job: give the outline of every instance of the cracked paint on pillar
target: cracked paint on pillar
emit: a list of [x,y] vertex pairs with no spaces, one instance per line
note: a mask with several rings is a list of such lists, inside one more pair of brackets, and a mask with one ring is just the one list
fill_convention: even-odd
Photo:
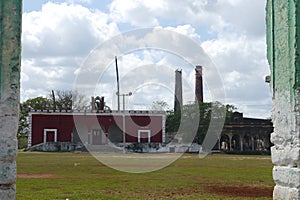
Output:
[[267,12],[267,55],[271,71],[271,79],[270,86],[273,97],[273,101],[272,118],[274,126],[274,131],[271,135],[271,140],[274,145],[271,149],[272,161],[275,165],[273,169],[273,177],[276,184],[273,194],[273,199],[300,199],[300,188],[299,184],[300,168],[300,91],[300,59],[299,55],[300,19],[300,0],[268,0],[266,8]]
[[3,200],[16,198],[16,188],[15,184],[16,180],[16,161],[15,161],[17,154],[17,141],[16,137],[18,126],[19,103],[20,77],[20,65],[21,43],[21,14],[22,0],[14,0],[4,1],[0,1],[0,52],[1,50],[0,59],[0,199]]

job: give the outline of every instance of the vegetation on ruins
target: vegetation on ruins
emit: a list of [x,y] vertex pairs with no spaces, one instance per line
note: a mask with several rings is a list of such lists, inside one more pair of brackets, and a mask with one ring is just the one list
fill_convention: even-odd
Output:
[[[188,136],[191,134],[195,134],[191,131],[196,131],[196,133],[193,141],[201,145],[205,137],[210,124],[212,115],[212,111],[217,112],[215,115],[216,116],[225,118],[225,123],[229,118],[230,114],[237,108],[232,105],[224,105],[218,102],[198,102],[190,104],[183,105],[181,109],[176,111],[172,110],[167,111],[166,126],[166,132],[170,133],[174,133],[174,134],[178,132],[179,128],[184,132],[183,136]],[[194,125],[198,130],[191,130]]]
[[84,109],[88,105],[88,101],[85,96],[75,91],[64,91],[58,90],[54,92],[56,93],[55,97],[53,91],[49,93],[48,97],[42,97],[42,96],[29,99],[24,102],[20,103],[19,123],[17,136],[18,140],[18,145],[19,149],[26,148],[27,146],[27,139],[29,128],[29,114],[30,110],[61,110]]

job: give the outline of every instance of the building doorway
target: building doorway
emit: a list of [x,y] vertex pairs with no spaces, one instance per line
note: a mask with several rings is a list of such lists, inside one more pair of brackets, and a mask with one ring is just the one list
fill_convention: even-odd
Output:
[[92,132],[92,145],[102,145],[106,143],[106,137],[103,131],[104,130],[98,129],[93,129]]
[[44,143],[51,142],[57,142],[57,129],[44,129]]
[[150,132],[151,134],[150,130],[138,130],[138,142],[141,143],[150,143],[150,139],[151,135]]

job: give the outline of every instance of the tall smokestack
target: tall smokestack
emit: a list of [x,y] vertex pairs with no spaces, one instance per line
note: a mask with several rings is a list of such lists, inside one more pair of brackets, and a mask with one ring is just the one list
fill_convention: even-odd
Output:
[[196,66],[195,73],[195,101],[198,102],[203,102],[203,85],[202,70],[202,66],[198,66],[200,65]]
[[182,71],[180,70],[176,70],[175,73],[175,89],[174,106],[174,111],[180,110],[180,106],[181,107],[183,102],[182,99]]

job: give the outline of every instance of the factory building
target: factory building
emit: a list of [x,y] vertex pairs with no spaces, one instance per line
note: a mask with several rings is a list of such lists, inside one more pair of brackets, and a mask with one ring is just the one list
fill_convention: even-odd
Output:
[[[224,124],[223,129],[217,142],[213,150],[221,152],[256,152],[261,151],[270,152],[270,147],[273,145],[270,141],[270,135],[273,131],[273,125],[270,119],[265,119],[243,117],[243,113],[237,112],[233,112],[228,118]],[[197,65],[195,68],[195,102],[204,102],[203,91],[203,70],[202,66]],[[175,103],[181,96],[181,105],[183,105],[182,98],[182,79],[181,81],[182,72],[177,70],[175,72]],[[178,104],[174,104],[174,110],[178,109]]]
[[[112,151],[127,147],[130,143],[151,144],[163,144],[165,141],[165,111],[146,111],[130,110],[114,111],[109,109],[105,111],[104,102],[104,98],[92,97],[91,110],[32,110],[29,115],[30,121],[30,133],[28,137],[28,146],[31,150],[50,151],[66,151],[81,150],[86,147],[89,149],[97,149],[101,151],[101,147],[115,147]],[[98,102],[97,99],[103,100]]]
[[[30,133],[28,139],[28,145],[31,149],[47,151],[71,151],[83,147],[111,146],[123,148],[132,144],[148,144],[156,147],[168,146],[169,138],[169,134],[165,132],[166,113],[162,111],[115,110],[105,109],[104,97],[92,97],[90,110],[76,111],[64,110],[32,110],[30,113]],[[217,151],[232,152],[269,151],[271,146],[270,135],[273,130],[273,125],[270,120],[244,117],[242,113],[234,112],[229,117],[224,125],[223,130],[213,150]],[[174,111],[179,110],[183,104],[182,81],[182,70],[175,70],[175,77]],[[202,66],[196,66],[195,71],[195,102],[203,102],[203,79]]]

